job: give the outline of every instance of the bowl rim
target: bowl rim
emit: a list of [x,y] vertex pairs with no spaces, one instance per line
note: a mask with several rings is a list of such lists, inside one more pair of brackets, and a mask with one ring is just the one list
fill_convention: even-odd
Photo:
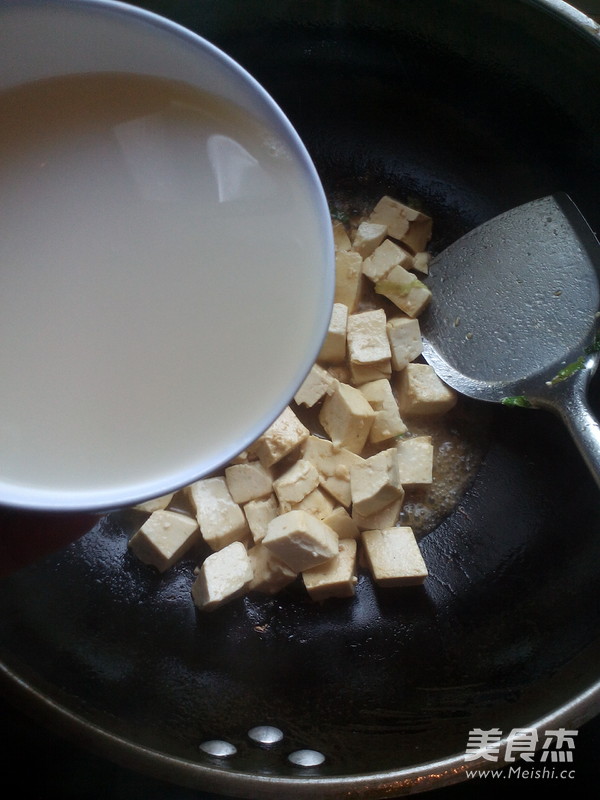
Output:
[[26,486],[0,478],[0,504],[17,509],[56,512],[81,512],[100,513],[134,505],[171,493],[215,472],[254,442],[280,415],[291,400],[315,362],[327,331],[334,298],[335,279],[334,248],[329,207],[319,175],[304,142],[280,106],[259,82],[242,66],[225,52],[205,38],[180,24],[152,11],[117,0],[0,0],[0,19],[3,13],[15,14],[21,8],[43,12],[47,9],[88,13],[92,9],[107,18],[116,15],[134,23],[141,23],[157,37],[166,35],[179,47],[192,47],[205,54],[224,71],[232,85],[253,99],[252,103],[285,144],[306,179],[306,193],[310,200],[316,222],[315,233],[322,245],[323,255],[318,284],[310,299],[310,310],[317,319],[302,361],[295,367],[293,380],[285,386],[281,385],[261,413],[243,435],[227,442],[217,452],[206,455],[199,446],[193,463],[174,471],[160,471],[160,478],[145,479],[106,489],[49,489]]

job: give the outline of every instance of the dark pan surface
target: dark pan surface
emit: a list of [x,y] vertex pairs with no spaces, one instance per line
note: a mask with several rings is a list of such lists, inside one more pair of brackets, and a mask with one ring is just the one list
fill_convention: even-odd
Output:
[[[455,511],[421,542],[430,573],[424,587],[406,591],[376,591],[362,575],[355,600],[313,605],[294,587],[276,598],[248,597],[209,615],[196,615],[189,594],[192,563],[182,563],[162,579],[134,560],[125,547],[137,521],[128,514],[112,516],[64,551],[0,584],[0,644],[7,691],[50,722],[57,717],[77,735],[115,758],[180,782],[250,797],[283,796],[279,779],[289,781],[287,796],[350,796],[363,790],[373,796],[432,787],[436,780],[458,781],[470,729],[541,727],[544,720],[575,727],[599,711],[600,601],[600,497],[561,423],[543,412],[492,408],[490,439],[479,474]],[[560,4],[524,2],[381,2],[229,3],[221,1],[142,4],[203,34],[246,66],[278,100],[307,143],[331,200],[365,205],[387,192],[402,199],[419,198],[434,220],[436,250],[479,223],[514,205],[558,190],[570,193],[596,231],[600,229],[598,111],[600,92],[600,39],[557,13]],[[285,732],[284,744],[269,751],[250,744],[246,732],[257,724],[275,724]],[[292,767],[284,756],[302,746],[324,752],[325,764],[309,772]],[[237,744],[235,757],[217,762],[200,753],[199,743],[219,737]],[[592,381],[592,404],[600,407],[599,381]]]

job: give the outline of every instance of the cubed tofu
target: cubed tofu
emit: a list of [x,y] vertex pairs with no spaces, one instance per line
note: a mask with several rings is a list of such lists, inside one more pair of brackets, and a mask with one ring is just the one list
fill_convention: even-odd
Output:
[[351,383],[351,378],[350,371],[346,364],[341,364],[337,365],[330,365],[326,370],[337,380],[342,383]]
[[381,530],[373,530],[363,531],[361,536],[364,552],[368,566],[373,578],[378,585],[388,587],[422,584],[429,573],[414,534],[412,528],[400,526]]
[[277,419],[259,438],[253,445],[252,449],[265,468],[271,467],[280,461],[302,443],[309,436],[309,430],[299,419],[292,409],[288,405]]
[[354,363],[350,364],[350,384],[360,388],[363,384],[377,380],[390,378],[392,374],[391,359],[387,359],[377,363],[363,365]]
[[413,260],[411,255],[397,244],[389,239],[385,239],[373,252],[370,256],[364,259],[362,267],[363,274],[372,281],[376,282],[386,277],[393,267],[400,265],[408,270],[412,268]]
[[240,542],[234,542],[222,549],[209,555],[204,561],[192,586],[192,595],[195,605],[203,611],[211,611],[245,593],[250,587],[253,577],[253,570],[245,546]]
[[402,497],[394,501],[388,506],[380,511],[370,515],[364,516],[354,509],[352,509],[352,518],[360,531],[375,529],[381,529],[395,526],[399,521],[404,499],[404,493]]
[[363,259],[371,255],[376,248],[380,245],[387,235],[387,226],[383,224],[371,222],[365,220],[359,224],[352,241],[353,249],[360,253]]
[[391,197],[386,195],[379,200],[368,217],[369,221],[385,225],[388,230],[388,235],[397,240],[402,240],[409,228],[410,222],[418,217],[418,213],[412,209]]
[[289,566],[275,556],[275,554],[261,543],[257,543],[248,550],[248,555],[253,571],[253,578],[247,591],[257,591],[264,594],[275,594],[294,581],[297,575]]
[[419,322],[417,318],[403,317],[393,317],[387,321],[386,328],[391,350],[391,363],[394,371],[400,371],[422,354],[423,344]]
[[434,447],[432,443],[432,437],[427,435],[413,437],[398,441],[396,445],[397,451],[400,480],[404,487],[416,485],[430,485],[433,480],[433,465]]
[[334,244],[334,249],[337,251],[347,251],[351,249],[352,245],[351,241],[345,226],[340,220],[332,220],[332,228]]
[[152,498],[135,506],[136,510],[151,513],[158,510],[165,510],[174,497],[174,493],[170,493],[158,497]]
[[369,216],[369,221],[387,225],[389,236],[400,241],[411,249],[413,253],[424,250],[431,236],[432,226],[432,221],[430,217],[388,196],[384,196],[378,202]]
[[292,508],[296,510],[302,510],[319,519],[323,519],[332,511],[335,506],[335,502],[321,487],[317,487],[304,497],[302,500],[295,504]]
[[235,541],[241,541],[249,535],[249,530],[246,518],[240,505],[233,500],[224,477],[219,476],[200,480],[189,486],[189,495],[195,510],[202,537],[212,550],[219,550]]
[[161,573],[173,566],[199,539],[198,522],[191,517],[178,512],[162,509],[158,509],[152,513],[143,525],[129,540],[129,548],[138,559],[144,563],[153,566]]
[[319,421],[335,446],[344,448],[359,455],[368,439],[375,413],[364,396],[357,388],[339,382],[333,393],[324,400],[319,416]]
[[411,416],[440,415],[450,410],[457,403],[457,394],[440,379],[429,364],[412,363],[407,365],[405,369],[398,373],[396,381],[396,387],[399,407],[401,415]]
[[358,304],[360,298],[362,287],[362,257],[357,251],[337,251],[335,255],[335,281],[334,302],[344,304],[350,311],[354,311]]
[[375,292],[386,297],[400,309],[410,317],[417,317],[427,306],[431,299],[431,292],[428,287],[419,280],[414,273],[410,272],[399,265],[391,269],[386,277],[375,284]]
[[347,325],[347,343],[348,357],[351,363],[363,365],[378,364],[391,358],[391,351],[386,328],[386,315],[383,309],[373,309],[368,311],[349,315]]
[[269,522],[279,514],[279,504],[275,495],[273,494],[268,497],[263,499],[250,501],[243,506],[243,510],[254,542],[258,542],[262,540],[266,534]]
[[369,440],[376,444],[386,440],[406,433],[407,427],[401,417],[396,399],[389,380],[385,378],[365,383],[359,387],[361,392],[365,397],[375,412],[375,417],[369,435]]
[[404,493],[399,477],[398,460],[396,447],[392,447],[377,453],[366,459],[359,465],[353,466],[350,473],[352,502],[353,509],[360,515],[364,517],[370,516],[386,508],[393,502],[402,498]]
[[323,522],[333,529],[337,533],[340,540],[347,539],[359,539],[360,532],[356,524],[344,506],[338,506],[331,511],[327,516],[323,518]]
[[295,463],[273,482],[273,489],[279,502],[280,513],[288,511],[296,504],[300,502],[319,485],[319,473],[312,462],[301,457]]
[[293,571],[299,573],[311,567],[325,562],[337,555],[339,547],[337,534],[320,520],[306,512],[301,510],[292,510],[275,518],[269,525],[267,533],[262,543]]
[[429,274],[429,265],[431,258],[430,253],[426,252],[416,252],[413,257],[412,262],[412,267],[414,271],[419,272],[425,275]]
[[336,384],[336,379],[322,367],[318,364],[314,364],[303,383],[294,396],[296,404],[312,407],[316,405],[323,397],[332,393]]
[[258,461],[231,465],[225,468],[225,480],[232,498],[237,504],[244,504],[252,500],[263,498],[271,494],[273,489],[273,477],[271,471]]
[[303,457],[314,464],[319,474],[320,485],[334,498],[341,504],[347,508],[351,503],[350,476],[350,470],[353,465],[362,462],[362,457],[345,448],[337,447],[329,440],[312,435],[306,441],[302,449]]
[[408,230],[402,238],[403,244],[409,248],[414,254],[424,251],[430,241],[432,233],[432,219],[421,213],[419,218],[411,222]]
[[343,362],[346,357],[346,340],[348,312],[348,307],[342,303],[333,303],[332,313],[329,325],[324,341],[318,356],[318,361],[328,364],[338,364]]
[[354,595],[357,581],[356,571],[357,549],[357,542],[351,538],[339,542],[339,553],[329,561],[323,564],[310,568],[302,573],[302,577],[306,590],[312,599],[320,602],[332,597],[346,598]]

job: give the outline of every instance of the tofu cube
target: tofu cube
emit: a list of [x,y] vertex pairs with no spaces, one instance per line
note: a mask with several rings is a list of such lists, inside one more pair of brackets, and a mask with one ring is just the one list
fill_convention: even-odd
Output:
[[241,542],[234,542],[217,552],[212,553],[205,559],[200,568],[191,590],[194,603],[201,611],[211,611],[243,594],[248,590],[253,578],[252,566],[245,547]]
[[135,506],[135,509],[146,512],[151,513],[158,510],[165,510],[174,496],[174,492],[154,498],[152,498]]
[[401,484],[405,487],[415,485],[430,485],[433,480],[433,461],[434,449],[431,436],[416,436],[403,440],[398,441],[396,445],[398,461],[398,465]]
[[412,268],[413,262],[411,255],[397,244],[389,239],[385,239],[373,252],[369,257],[365,258],[362,266],[363,274],[372,281],[376,282],[386,277],[393,267],[399,265],[408,270]]
[[331,313],[331,319],[317,360],[327,364],[340,364],[346,357],[346,328],[348,321],[348,307],[342,303],[334,303]]
[[411,527],[394,527],[389,529],[363,531],[361,535],[364,552],[368,566],[373,578],[378,585],[385,587],[391,587],[422,584],[427,576],[428,571]]
[[346,509],[342,506],[338,506],[331,511],[327,516],[323,518],[323,522],[333,529],[337,533],[340,540],[347,539],[359,539],[360,532],[355,522]]
[[273,489],[273,478],[270,470],[264,467],[259,461],[231,465],[225,469],[225,478],[228,489],[235,503],[244,504],[252,500],[263,498],[271,494]]
[[336,384],[336,379],[318,364],[314,364],[305,380],[294,396],[295,402],[299,405],[303,405],[307,407],[314,407],[324,396],[332,393]]
[[418,218],[410,223],[408,230],[402,238],[403,244],[409,248],[415,254],[425,250],[431,238],[432,232],[432,219],[422,213]]
[[304,441],[309,436],[309,430],[298,418],[292,409],[288,405],[275,421],[259,438],[251,448],[265,468],[271,467],[290,453]]
[[354,363],[350,364],[350,381],[354,386],[361,387],[363,384],[377,380],[390,378],[392,374],[391,360],[387,359],[376,364],[369,364],[363,365]]
[[349,312],[347,306],[342,303],[334,303],[329,327],[319,354],[318,361],[326,363],[335,364],[343,362],[346,357],[346,344],[347,322]]
[[355,233],[352,243],[353,249],[359,253],[363,259],[371,255],[376,248],[380,245],[387,235],[387,226],[383,224],[367,221],[362,221],[359,225]]
[[279,502],[280,512],[287,512],[296,504],[300,502],[319,485],[319,474],[313,463],[306,459],[301,458],[273,482],[273,488]]
[[359,252],[353,251],[337,251],[335,255],[335,280],[334,303],[340,303],[346,305],[351,312],[357,307],[360,298],[362,287],[362,258]]
[[332,220],[332,228],[334,244],[334,249],[337,251],[346,251],[351,250],[352,244],[345,226],[340,220]]
[[441,381],[429,364],[412,363],[399,373],[396,382],[396,387],[399,407],[401,415],[411,416],[438,415],[443,414],[450,410],[457,402],[457,393]]
[[189,487],[189,496],[192,502],[199,525],[202,537],[212,550],[219,550],[235,541],[241,541],[247,537],[249,533],[247,521],[241,506],[233,500],[224,477],[220,476],[198,480]]
[[424,310],[431,300],[431,291],[413,274],[399,265],[392,268],[388,275],[375,284],[375,292],[386,297],[400,309],[410,317],[416,317]]
[[176,563],[199,539],[198,524],[196,520],[182,513],[167,510],[159,509],[154,511],[142,526],[129,540],[129,548],[139,560],[146,564],[153,566],[160,572],[164,572]]
[[318,519],[322,519],[329,515],[335,506],[335,503],[331,497],[319,487],[317,487],[297,503],[293,505],[292,509],[304,511]]
[[431,258],[430,253],[426,252],[416,252],[413,257],[412,262],[412,268],[416,271],[426,275],[429,273],[429,265]]
[[363,365],[378,364],[387,360],[391,359],[391,349],[387,334],[385,312],[380,308],[349,315],[347,325],[347,341],[348,357],[351,363]]
[[325,562],[337,555],[339,547],[337,534],[320,520],[304,511],[300,510],[292,510],[275,518],[269,525],[267,533],[263,540],[263,544],[277,557],[285,563],[293,571],[299,573],[311,567]]
[[313,600],[321,602],[330,597],[337,597],[346,598],[354,595],[357,581],[356,570],[357,542],[353,539],[346,539],[339,542],[339,553],[329,561],[323,564],[309,568],[302,573],[302,578],[306,589],[309,595]]
[[353,465],[362,462],[362,457],[345,448],[337,447],[329,440],[311,435],[303,446],[303,458],[307,459],[314,464],[319,474],[320,485],[334,498],[345,507],[351,506],[350,474],[350,470]]
[[388,196],[383,196],[375,206],[369,217],[369,221],[387,225],[389,236],[400,241],[411,249],[413,253],[424,250],[431,237],[432,221],[430,217]]
[[389,380],[385,378],[365,383],[359,387],[361,392],[365,397],[375,412],[375,417],[369,435],[369,440],[376,444],[386,440],[406,433],[407,427],[401,417],[396,399]]
[[266,534],[269,522],[279,514],[279,505],[275,495],[271,494],[268,498],[250,501],[243,506],[243,510],[254,542],[258,542],[262,540]]
[[261,543],[257,543],[247,551],[253,572],[253,578],[247,591],[257,591],[264,594],[275,594],[295,580],[297,574],[292,570],[271,551]]
[[419,322],[417,318],[402,317],[395,317],[388,320],[386,324],[387,334],[391,349],[391,362],[393,370],[401,371],[411,362],[415,360],[422,354],[423,346]]
[[390,505],[375,513],[370,515],[362,515],[352,508],[352,518],[360,531],[375,529],[381,529],[390,528],[396,525],[399,521],[404,499],[404,493],[402,497],[392,502]]
[[351,482],[352,506],[359,515],[366,517],[381,511],[393,502],[403,498],[404,493],[399,477],[397,451],[395,447],[380,452],[366,459],[362,463],[351,468],[350,476]]
[[359,455],[368,439],[375,413],[362,393],[356,388],[339,382],[331,396],[326,397],[320,411],[319,421],[335,446],[344,448]]
[[386,195],[381,198],[376,204],[368,218],[370,222],[386,225],[388,231],[388,235],[397,240],[402,240],[408,231],[410,222],[417,218],[419,212],[417,212],[391,197]]

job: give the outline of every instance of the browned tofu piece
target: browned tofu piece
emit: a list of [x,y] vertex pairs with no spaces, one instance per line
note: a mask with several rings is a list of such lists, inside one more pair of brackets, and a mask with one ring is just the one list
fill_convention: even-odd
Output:
[[339,552],[339,540],[337,534],[320,520],[304,511],[298,510],[292,510],[275,518],[269,525],[267,533],[262,542],[274,555],[285,563],[293,572],[301,572],[313,566],[326,562]]
[[176,563],[199,539],[198,523],[195,519],[179,512],[161,509],[153,512],[142,526],[129,540],[129,548],[141,562],[154,566],[159,572],[164,572]]
[[325,399],[319,415],[319,420],[335,446],[344,448],[358,454],[362,451],[369,436],[371,426],[375,417],[375,413],[366,399],[357,388],[339,382],[333,393]]
[[445,384],[437,375],[429,364],[411,363],[397,375],[396,384],[399,409],[402,416],[423,416],[444,414],[454,407],[458,398],[456,392]]
[[312,599],[320,602],[332,597],[350,597],[354,595],[355,587],[357,580],[356,572],[357,542],[353,539],[346,539],[339,542],[339,553],[327,562],[305,570],[301,575],[308,594]]
[[309,430],[299,419],[292,409],[288,406],[272,424],[259,438],[252,446],[253,451],[265,467],[271,467],[280,461],[302,443],[309,435]]
[[412,529],[408,527],[394,527],[388,529],[363,531],[361,536],[364,550],[369,569],[376,583],[381,586],[392,587],[422,584],[428,574],[427,568]]

